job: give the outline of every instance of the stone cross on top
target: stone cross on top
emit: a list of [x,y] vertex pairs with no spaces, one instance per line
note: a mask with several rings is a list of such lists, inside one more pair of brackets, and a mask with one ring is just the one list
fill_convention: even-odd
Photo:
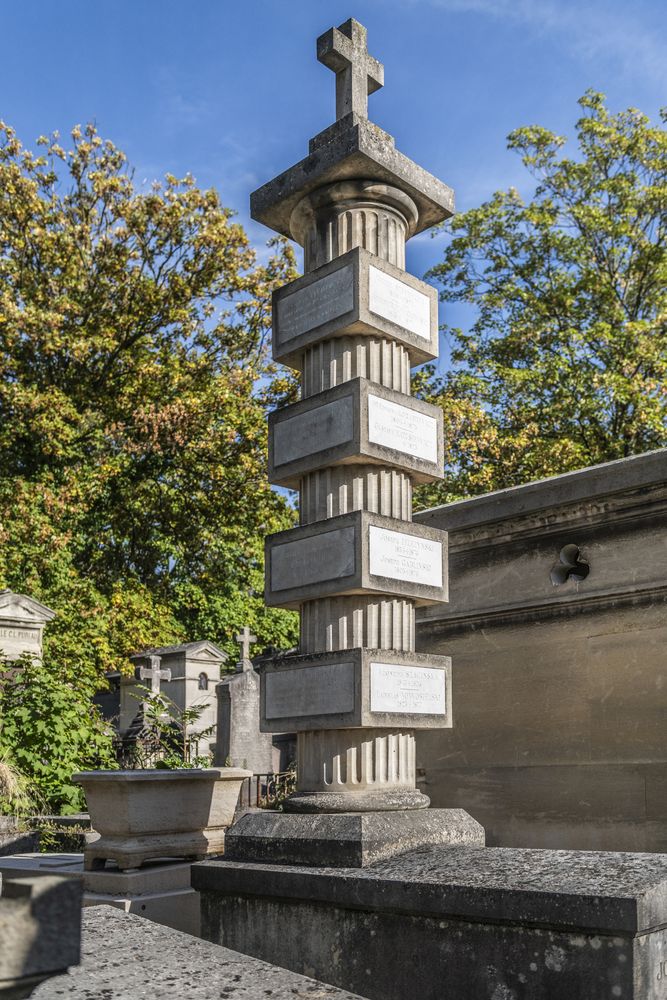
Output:
[[141,680],[151,679],[151,694],[155,696],[160,694],[160,684],[161,680],[171,681],[171,669],[167,668],[162,669],[160,665],[161,663],[161,657],[156,655],[148,655],[149,666],[141,666],[139,672]]
[[366,28],[352,18],[336,28],[331,28],[317,39],[317,59],[336,73],[336,118],[339,119],[351,113],[363,118],[368,118],[368,95],[381,88],[384,83],[384,65],[368,54]]
[[235,636],[235,640],[241,646],[241,656],[238,665],[243,671],[251,667],[250,654],[250,646],[257,642],[257,637],[251,634],[247,625],[243,630]]

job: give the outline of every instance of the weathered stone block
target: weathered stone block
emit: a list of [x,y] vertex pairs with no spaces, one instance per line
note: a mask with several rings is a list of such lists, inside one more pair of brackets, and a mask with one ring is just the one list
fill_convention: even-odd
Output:
[[266,664],[262,676],[261,726],[264,732],[300,731],[361,727],[386,728],[438,728],[452,725],[451,696],[451,662],[449,658],[379,649],[354,648],[335,652],[285,657]]
[[0,997],[15,1000],[29,996],[40,982],[65,971],[68,966],[78,963],[80,956],[81,918],[81,886],[79,880],[48,877],[5,877],[0,880]]
[[357,378],[273,413],[269,416],[269,482],[297,490],[301,477],[317,470],[340,464],[375,464],[411,472],[414,482],[425,482],[443,478],[443,440],[442,413],[438,407],[383,387],[362,378]]
[[437,291],[432,287],[359,246],[343,255],[275,291],[273,295],[273,356],[277,361],[300,370],[303,350],[326,339],[360,333],[390,338],[406,347],[413,366],[434,359],[438,354],[438,330]]
[[355,512],[274,534],[266,540],[266,603],[270,606],[297,608],[302,601],[328,596],[351,594],[386,594],[414,599],[419,604],[447,601],[447,552],[446,533],[364,511]]
[[358,870],[217,862],[193,866],[193,883],[202,893],[202,931],[204,938],[225,943],[267,961],[280,961],[295,972],[305,970],[374,1000],[401,1000],[414,996],[430,1000],[447,996],[461,1000],[584,1000],[664,1000],[667,978],[667,856],[452,847],[424,847]]

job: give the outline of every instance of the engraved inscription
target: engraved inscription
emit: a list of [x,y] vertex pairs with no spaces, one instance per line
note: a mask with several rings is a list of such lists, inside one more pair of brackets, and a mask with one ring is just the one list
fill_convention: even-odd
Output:
[[271,586],[274,592],[350,576],[355,572],[355,555],[354,551],[355,531],[354,527],[348,527],[316,534],[277,545],[271,551]]
[[277,305],[277,323],[280,342],[286,342],[352,310],[354,305],[353,280],[352,269],[348,266],[335,271],[290,294],[279,299]]
[[10,628],[0,628],[0,639],[9,639],[27,641],[32,641],[39,644],[39,633],[35,631],[8,627]]
[[265,711],[267,719],[339,714],[352,712],[354,708],[354,664],[350,661],[269,673],[265,677],[266,690]]
[[370,711],[380,712],[446,715],[446,699],[445,672],[442,670],[376,662],[370,664]]
[[442,551],[442,543],[410,534],[386,529],[371,525],[369,529],[369,572],[373,575],[440,588],[443,582]]
[[437,423],[435,418],[406,406],[370,394],[368,398],[368,434],[370,442],[394,449],[403,453],[435,463],[438,461],[437,435]]
[[274,425],[274,464],[278,466],[338,445],[351,441],[353,434],[353,402],[349,396],[311,409]]
[[379,316],[388,320],[428,341],[431,335],[430,312],[430,300],[428,296],[418,291],[406,283],[370,265],[369,270],[369,310]]

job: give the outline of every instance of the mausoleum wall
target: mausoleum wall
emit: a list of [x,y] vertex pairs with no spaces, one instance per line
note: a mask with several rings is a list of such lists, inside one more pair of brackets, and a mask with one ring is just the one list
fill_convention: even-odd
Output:
[[[450,543],[450,604],[422,609],[417,622],[417,650],[452,656],[454,728],[417,733],[418,781],[434,807],[463,807],[486,828],[488,845],[608,850],[667,851],[667,451],[659,451],[440,507],[415,515],[416,522],[448,530]],[[558,556],[567,545],[577,545],[579,564],[589,565],[584,579],[576,566],[564,583],[552,583],[552,571],[569,572]]]

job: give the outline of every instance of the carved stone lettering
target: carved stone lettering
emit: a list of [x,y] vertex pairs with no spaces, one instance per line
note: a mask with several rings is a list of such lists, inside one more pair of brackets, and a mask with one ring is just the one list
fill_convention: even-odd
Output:
[[351,441],[353,434],[353,400],[348,396],[314,408],[276,424],[274,430],[274,462],[277,467],[311,454]]
[[375,267],[369,266],[369,310],[382,318],[386,319],[426,340],[430,340],[431,331],[430,316],[430,300],[428,296],[400,280]]
[[374,575],[407,582],[441,588],[443,582],[442,561],[442,546],[440,542],[397,531],[381,528],[371,525],[369,529],[369,572]]
[[294,669],[267,674],[265,679],[266,687],[265,715],[267,719],[339,714],[350,712],[354,709],[354,663],[342,662]]
[[277,315],[280,343],[288,341],[352,310],[354,304],[353,275],[351,267],[344,267],[278,300]]
[[368,398],[368,434],[370,442],[394,449],[403,453],[435,463],[438,461],[437,423],[435,418],[414,409],[407,405],[402,405],[370,394]]
[[445,672],[439,669],[415,667],[377,662],[372,662],[370,666],[370,711],[375,712],[446,715],[446,697]]
[[354,536],[356,531],[352,526],[293,540],[274,547],[271,558],[271,586],[273,590],[278,591],[349,576],[355,572]]

